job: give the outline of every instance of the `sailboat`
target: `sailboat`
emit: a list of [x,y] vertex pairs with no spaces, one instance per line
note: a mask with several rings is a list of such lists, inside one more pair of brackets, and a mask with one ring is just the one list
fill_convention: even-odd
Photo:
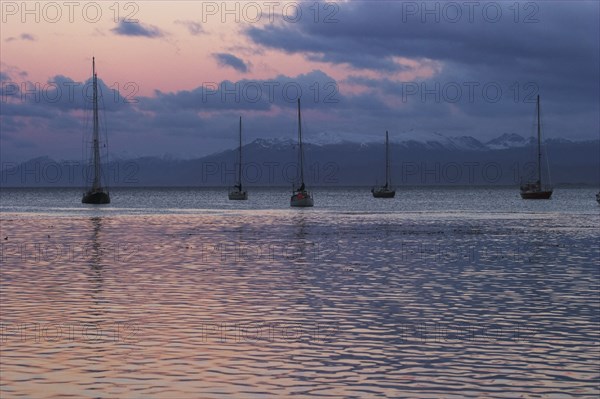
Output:
[[102,187],[101,180],[101,165],[99,128],[98,105],[98,91],[97,76],[95,70],[95,58],[93,58],[93,73],[92,77],[93,87],[93,123],[92,152],[93,174],[94,174],[92,186],[83,196],[82,203],[91,204],[106,204],[110,203],[110,198],[108,190],[106,187]]
[[242,119],[240,115],[239,124],[239,147],[238,170],[238,179],[236,185],[234,185],[233,189],[229,191],[229,200],[247,200],[248,197],[247,192],[242,189],[242,135],[241,137],[242,131]]
[[394,198],[395,194],[395,190],[391,188],[391,184],[389,174],[390,165],[389,164],[389,143],[388,132],[386,131],[386,153],[385,160],[386,158],[385,175],[385,185],[377,188],[372,188],[371,191],[375,198]]
[[293,207],[314,207],[314,201],[312,196],[310,192],[306,189],[304,179],[303,161],[304,155],[303,156],[302,138],[301,117],[300,98],[298,98],[298,128],[299,156],[300,184],[297,188],[293,188],[290,204]]
[[523,199],[550,199],[553,192],[552,187],[544,187],[542,183],[542,175],[541,162],[542,158],[541,147],[541,133],[540,110],[540,97],[538,94],[537,99],[537,147],[538,151],[537,162],[537,166],[538,176],[537,181],[524,183],[520,188],[520,194]]

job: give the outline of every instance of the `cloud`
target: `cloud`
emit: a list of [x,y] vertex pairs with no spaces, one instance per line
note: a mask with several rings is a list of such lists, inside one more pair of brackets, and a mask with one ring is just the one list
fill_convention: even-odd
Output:
[[20,40],[32,41],[36,41],[35,35],[34,37],[33,35],[26,33],[22,33],[18,38],[16,37],[7,37],[9,38],[5,39],[5,42],[10,42]]
[[[243,114],[247,129],[248,139],[254,138],[285,137],[294,138],[296,133],[296,97],[302,93],[302,106],[306,113],[305,127],[308,133],[321,131],[321,123],[311,119],[313,114],[321,114],[326,120],[332,114],[341,112],[338,106],[346,100],[340,96],[337,103],[325,103],[325,97],[329,96],[336,81],[324,72],[316,70],[295,76],[278,75],[266,80],[254,80],[222,81],[190,89],[164,93],[159,91],[150,96],[139,96],[136,104],[123,104],[122,96],[100,81],[103,92],[106,125],[112,148],[117,152],[134,148],[140,155],[160,155],[166,152],[179,153],[183,151],[196,155],[207,154],[232,147],[236,139],[237,119]],[[19,92],[7,99],[2,105],[3,140],[23,136],[30,137],[43,144],[34,150],[25,152],[17,150],[13,144],[3,146],[1,150],[15,159],[25,159],[42,154],[72,159],[73,154],[79,154],[80,138],[86,122],[84,110],[89,110],[89,81],[78,83],[66,76],[57,76],[51,79],[54,85],[48,85],[36,94],[29,88],[27,97]],[[372,106],[379,103],[371,98],[363,102]],[[62,96],[56,92],[57,88],[62,88]],[[11,127],[9,132],[5,127]]]
[[[92,101],[92,83],[91,78],[84,82],[77,82],[68,77],[60,75],[54,76],[46,82],[19,81],[11,81],[9,74],[1,73],[0,81],[5,82],[0,87],[0,99],[3,109],[3,115],[14,116],[30,116],[52,118],[57,116],[56,111],[65,114],[73,111],[90,110]],[[129,108],[130,104],[121,94],[118,90],[108,87],[102,79],[98,79],[100,106],[109,113]]]
[[[422,110],[447,117],[453,122],[459,119],[456,115],[486,116],[505,123],[506,118],[523,112],[530,103],[526,99],[541,95],[546,109],[550,115],[579,115],[588,121],[597,120],[600,99],[598,95],[600,56],[598,41],[600,5],[596,2],[553,2],[519,3],[521,14],[514,14],[510,3],[477,3],[471,17],[465,3],[455,2],[451,5],[462,8],[462,17],[457,21],[451,21],[457,16],[440,3],[396,2],[338,2],[337,23],[317,23],[309,17],[294,23],[278,22],[261,26],[253,25],[246,27],[243,32],[254,43],[264,48],[301,56],[310,61],[349,67],[356,76],[363,74],[371,79],[350,79],[348,83],[357,84],[374,96],[397,101],[403,111],[410,109],[417,118]],[[398,59],[414,61],[415,68],[432,61],[437,66],[429,76],[417,79],[418,91],[406,104],[402,97],[403,89],[400,74],[411,69],[411,63],[403,64]],[[452,97],[452,88],[457,85],[463,90],[461,100],[456,103],[425,94],[428,89]],[[502,101],[495,103],[486,99],[485,85],[499,86],[502,90]],[[467,83],[475,87],[475,99],[469,102]],[[501,7],[501,18],[496,21],[491,11]]]
[[[338,3],[337,23],[316,23],[310,18],[303,18],[297,23],[280,23],[248,27],[243,31],[254,43],[290,54],[302,54],[308,59],[337,65],[346,64],[357,69],[370,69],[383,72],[398,71],[401,67],[394,62],[394,58],[429,59],[460,65],[467,69],[489,68],[505,74],[516,71],[527,72],[535,76],[539,73],[549,73],[564,80],[565,74],[584,75],[585,79],[597,78],[598,54],[598,3],[537,2],[531,12],[519,16],[520,20],[516,22],[508,3],[478,4],[471,21],[468,10],[459,3],[452,3],[461,8],[462,16],[457,22],[451,22],[455,16],[437,3],[429,7],[416,2],[360,2]],[[497,21],[491,21],[486,4],[501,8],[501,18]],[[531,24],[523,21],[532,14],[534,19]],[[409,14],[407,6],[413,7]]]
[[111,31],[118,35],[127,36],[138,36],[150,38],[159,38],[165,36],[164,32],[157,27],[150,25],[146,26],[138,22],[128,22],[122,18],[115,28],[111,29]]
[[175,24],[179,24],[185,26],[188,30],[190,34],[194,36],[198,36],[206,33],[204,30],[203,26],[198,22],[186,20],[177,20],[176,19]]
[[213,55],[221,66],[228,66],[233,68],[239,72],[245,73],[248,72],[248,65],[241,59],[231,54],[227,53],[215,53]]
[[[259,111],[268,112],[277,108],[288,109],[293,107],[299,95],[303,98],[303,107],[309,109],[323,108],[325,103],[328,109],[334,108],[346,100],[336,90],[337,82],[332,77],[321,71],[315,70],[308,73],[295,76],[288,76],[280,75],[268,80],[252,79],[243,79],[236,81],[226,81],[208,83],[190,90],[165,93],[158,90],[153,97],[147,97],[140,99],[139,108],[143,111],[159,114],[163,113],[171,115],[179,111],[209,112],[250,111],[254,112]],[[370,104],[377,103],[373,99],[369,99]]]

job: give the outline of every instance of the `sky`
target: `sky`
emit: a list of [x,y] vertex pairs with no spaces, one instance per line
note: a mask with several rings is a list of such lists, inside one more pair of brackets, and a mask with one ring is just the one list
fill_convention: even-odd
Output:
[[467,1],[338,1],[334,2],[244,1],[168,1],[24,2],[0,1],[0,154],[3,163],[23,161],[40,156],[69,160],[82,158],[82,140],[89,135],[89,84],[94,56],[102,94],[102,119],[112,157],[166,156],[180,158],[198,157],[236,146],[238,116],[244,119],[244,143],[260,138],[295,139],[297,128],[296,98],[301,95],[303,128],[308,141],[317,135],[365,141],[381,140],[386,129],[394,141],[406,135],[439,133],[449,137],[469,135],[484,142],[508,132],[526,136],[533,134],[536,96],[540,94],[544,136],[578,140],[598,139],[600,134],[600,9],[598,1],[471,2]]

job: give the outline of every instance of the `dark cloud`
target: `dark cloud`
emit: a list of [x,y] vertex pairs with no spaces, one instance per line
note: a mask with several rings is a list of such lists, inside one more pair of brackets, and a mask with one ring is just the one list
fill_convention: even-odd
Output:
[[116,28],[111,29],[111,31],[118,35],[127,36],[138,36],[152,38],[159,38],[165,36],[164,32],[158,28],[150,25],[146,26],[138,22],[129,22],[123,19],[121,19],[118,23]]
[[2,101],[2,117],[12,118],[17,117],[26,117],[45,118],[50,119],[56,117],[56,112],[50,109],[40,106],[28,106],[22,103],[6,102]]
[[[556,135],[569,131],[569,123],[575,126],[569,134],[597,134],[600,77],[599,2],[472,2],[473,10],[471,15],[466,2],[417,2],[357,1],[338,3],[337,23],[315,22],[314,18],[304,17],[296,23],[282,21],[262,26],[253,25],[245,28],[245,34],[257,45],[291,54],[300,54],[309,60],[349,66],[357,71],[347,82],[363,87],[364,95],[345,98],[348,112],[369,98],[383,100],[380,108],[365,108],[378,117],[390,122],[400,115],[414,124],[442,130],[489,131],[499,125],[511,125],[515,130],[529,121],[536,95],[541,95],[548,125]],[[419,69],[419,63],[437,63],[433,76],[410,82],[402,82],[395,73]],[[379,76],[367,78],[360,75],[364,69],[375,70]],[[406,95],[407,85],[416,85],[417,93]],[[501,90],[498,102],[494,100],[496,87]],[[456,100],[453,90],[457,85],[461,91]],[[402,63],[402,59],[413,60],[417,65]],[[365,115],[364,123],[376,121]],[[456,9],[460,7],[461,17],[457,19]],[[473,89],[473,98],[470,98],[470,84]]]
[[337,87],[337,81],[321,71],[316,70],[294,77],[279,75],[272,79],[264,80],[244,79],[237,81],[206,82],[202,85],[192,90],[183,90],[172,93],[165,93],[157,91],[153,97],[140,99],[140,108],[147,111],[162,113],[172,113],[181,110],[193,110],[197,112],[232,111],[236,110],[251,111],[269,111],[281,107],[285,108],[294,104],[299,96],[303,98],[305,108],[315,108],[322,107],[325,103],[330,108],[339,106],[343,101]]
[[[406,70],[408,66],[397,63],[397,57],[419,60],[436,60],[444,67],[470,79],[495,80],[501,77],[536,82],[549,91],[559,89],[556,94],[564,95],[564,88],[557,87],[569,84],[571,97],[597,97],[600,62],[598,39],[600,32],[598,19],[599,2],[582,2],[478,3],[470,22],[466,3],[454,2],[462,11],[462,18],[456,24],[448,20],[456,18],[450,9],[445,9],[443,2],[358,2],[339,3],[338,23],[316,23],[310,18],[303,18],[297,24],[285,23],[249,27],[244,31],[250,39],[260,45],[293,54],[303,54],[307,59],[336,64],[346,64],[357,69],[374,69],[383,73]],[[496,22],[491,18],[496,7],[500,7],[502,17]],[[439,11],[427,14],[426,9],[435,10]],[[515,15],[515,4],[520,12]],[[485,9],[487,3],[494,6]]]
[[[78,82],[61,75],[57,75],[44,83],[27,81],[21,82],[13,82],[3,85],[1,94],[7,103],[9,98],[12,103],[23,103],[39,108],[54,108],[64,112],[91,109],[91,105],[93,94],[92,82],[91,78],[84,82]],[[129,103],[117,89],[108,87],[100,77],[98,83],[98,88],[100,105],[107,111],[112,112],[128,107]]]
[[[302,105],[307,114],[306,131],[310,133],[321,129],[319,124],[310,120],[311,113],[340,112],[340,105],[345,100],[329,86],[336,87],[335,79],[320,71],[313,71],[296,76],[279,75],[269,80],[251,80],[208,82],[194,89],[167,93],[158,91],[152,96],[138,98],[138,103],[124,105],[121,94],[110,89],[101,81],[106,113],[104,113],[112,151],[118,153],[127,149],[135,149],[137,155],[160,155],[166,153],[196,155],[227,149],[236,143],[236,119],[243,114],[248,139],[282,137],[294,138],[296,133],[296,102],[298,95],[302,94]],[[70,159],[78,155],[81,134],[89,120],[89,107],[86,92],[89,81],[78,83],[66,76],[58,76],[51,79],[54,85],[61,87],[74,87],[78,98],[65,97],[50,101],[57,93],[53,87],[42,88],[25,97],[19,92],[2,105],[2,121],[4,139],[16,138],[25,131],[32,131],[32,137],[52,138],[50,145],[44,149],[45,153]],[[39,155],[39,148],[34,152],[10,152],[15,149],[8,144],[1,150],[6,153],[27,158]],[[379,102],[371,100],[367,103],[375,107]],[[29,121],[25,126],[19,125],[21,119]],[[324,102],[328,96],[337,102]]]
[[176,20],[175,23],[178,24],[185,26],[188,30],[191,35],[198,36],[206,33],[201,23],[193,21],[185,20]]
[[[249,26],[245,31],[248,37],[258,44],[290,53],[304,53],[315,59],[338,64],[345,63],[359,68],[390,69],[393,57],[423,58],[454,62],[472,66],[485,65],[527,67],[531,61],[542,60],[560,63],[567,62],[574,66],[581,60],[597,61],[598,4],[593,2],[546,2],[530,3],[536,7],[527,11],[524,4],[519,4],[520,13],[517,17],[509,6],[515,4],[490,2],[494,7],[486,7],[486,2],[477,3],[470,22],[467,7],[456,1],[463,16],[456,22],[450,22],[457,18],[439,2],[428,4],[421,2],[404,2],[358,1],[339,4],[338,23],[317,23],[311,18],[303,18],[297,23],[270,24],[263,27]],[[501,17],[496,21],[493,17],[496,7],[500,8]],[[427,14],[426,10],[432,9],[439,11]],[[532,23],[524,22],[529,16]]]
[[248,65],[241,59],[231,54],[227,53],[217,53],[213,55],[221,66],[227,66],[231,67],[240,72],[244,73],[248,72]]

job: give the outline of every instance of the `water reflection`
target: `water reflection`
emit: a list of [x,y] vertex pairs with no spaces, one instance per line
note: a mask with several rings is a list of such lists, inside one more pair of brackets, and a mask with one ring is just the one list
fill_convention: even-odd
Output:
[[292,234],[289,235],[290,241],[284,243],[285,250],[284,255],[288,265],[292,268],[295,278],[292,284],[299,285],[305,285],[311,273],[311,268],[318,253],[318,244],[311,240],[308,235],[307,218],[303,209],[302,210],[293,216],[291,220],[291,228]]
[[[3,332],[20,331],[13,326],[23,321],[77,326],[73,337],[49,340],[29,328],[27,338],[6,332],[1,347],[2,397],[117,397],[121,398],[276,397],[429,397],[543,397],[572,392],[582,397],[598,395],[597,344],[599,338],[597,288],[600,272],[595,265],[598,215],[434,214],[335,214],[320,212],[292,212],[284,211],[250,215],[180,215],[3,219],[3,234],[36,243],[45,242],[50,231],[56,242],[78,242],[88,248],[86,255],[54,262],[5,251],[0,272]],[[530,243],[538,255],[518,249]],[[123,255],[122,247],[138,249]],[[89,326],[85,338],[81,325]]]
[[[90,217],[92,235],[91,236],[91,244],[90,246],[91,250],[89,256],[90,259],[89,266],[91,270],[90,277],[90,293],[92,301],[95,305],[101,305],[102,301],[103,282],[103,277],[102,273],[103,269],[102,262],[103,251],[100,236],[102,225],[102,217]],[[99,310],[101,306],[94,306]],[[100,311],[96,310],[92,313]]]

